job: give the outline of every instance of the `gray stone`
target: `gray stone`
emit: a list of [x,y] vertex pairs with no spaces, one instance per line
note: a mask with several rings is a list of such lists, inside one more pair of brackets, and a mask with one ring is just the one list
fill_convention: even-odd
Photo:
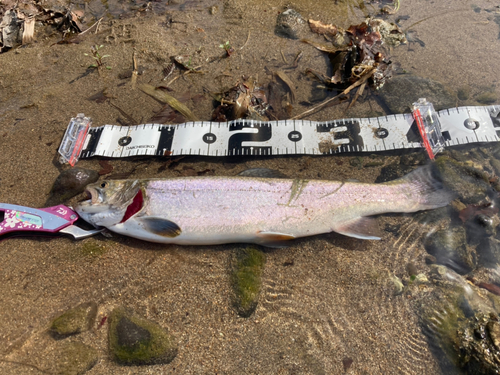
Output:
[[410,112],[410,106],[420,98],[425,98],[433,104],[435,109],[439,110],[456,106],[455,98],[441,83],[425,78],[407,74],[396,76],[386,82],[380,91],[380,95],[383,101],[392,113],[399,113]]
[[99,177],[99,175],[97,171],[81,168],[71,168],[60,173],[55,182],[49,194],[49,197],[45,204],[47,206],[52,206],[60,204],[81,193],[84,191],[86,186],[91,183],[96,182]]
[[89,330],[92,326],[95,320],[97,313],[97,304],[94,302],[89,302],[78,305],[77,307],[68,310],[54,320],[51,325],[50,331],[55,338],[62,338],[74,334],[80,333]]
[[300,35],[304,30],[306,25],[305,21],[299,13],[292,9],[287,9],[287,10],[279,14],[277,18],[275,30],[275,34],[281,37],[292,39],[299,39]]

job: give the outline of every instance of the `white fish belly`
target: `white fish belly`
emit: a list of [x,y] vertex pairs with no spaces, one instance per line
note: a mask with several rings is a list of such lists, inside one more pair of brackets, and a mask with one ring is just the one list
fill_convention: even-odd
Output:
[[[401,188],[397,186],[346,183],[314,180],[261,179],[237,177],[203,178],[198,177],[167,180],[150,180],[145,187],[146,196],[144,209],[124,223],[116,225],[110,229],[116,232],[155,242],[185,244],[216,244],[236,242],[249,242],[264,243],[263,236],[269,233],[279,233],[296,237],[307,236],[334,231],[338,225],[358,217],[388,212],[408,212],[412,210],[402,205]],[[140,221],[140,217],[151,217],[165,219],[175,223],[181,228],[181,234],[175,237],[165,237],[146,231]]]

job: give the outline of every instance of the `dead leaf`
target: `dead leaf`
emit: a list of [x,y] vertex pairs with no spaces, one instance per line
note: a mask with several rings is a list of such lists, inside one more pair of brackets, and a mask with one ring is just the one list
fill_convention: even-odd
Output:
[[175,110],[182,114],[186,119],[193,121],[198,121],[198,118],[193,114],[189,108],[180,102],[175,98],[164,92],[160,90],[156,90],[153,86],[147,84],[143,84],[139,86],[142,91],[156,99],[162,102],[166,103]]
[[110,173],[113,171],[113,167],[109,162],[108,160],[99,160],[99,165],[100,165],[102,169],[97,173],[100,175],[105,175]]

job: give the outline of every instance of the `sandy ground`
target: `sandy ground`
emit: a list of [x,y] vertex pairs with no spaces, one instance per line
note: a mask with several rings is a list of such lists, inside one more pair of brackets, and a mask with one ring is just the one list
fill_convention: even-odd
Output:
[[[394,297],[389,275],[407,278],[405,267],[410,261],[425,273],[424,249],[411,217],[398,216],[382,218],[381,228],[388,222],[403,225],[398,239],[388,232],[381,242],[365,242],[332,234],[301,240],[288,249],[268,250],[261,297],[256,313],[248,319],[239,318],[232,307],[229,273],[231,254],[238,245],[199,247],[161,246],[115,235],[111,239],[100,236],[78,242],[65,238],[48,240],[12,239],[0,242],[0,353],[6,362],[0,362],[1,374],[38,373],[32,366],[47,368],[52,340],[46,333],[47,325],[61,312],[82,302],[94,301],[99,304],[98,319],[108,315],[115,306],[124,305],[167,328],[179,342],[179,354],[173,362],[165,366],[121,367],[110,360],[107,352],[107,324],[76,337],[99,350],[100,361],[88,374],[195,374],[206,373],[229,374],[436,374],[440,370],[421,332],[411,294]],[[175,81],[173,95],[203,94],[203,86],[215,91],[232,86],[242,75],[256,77],[265,84],[271,79],[264,68],[274,70],[293,60],[299,50],[305,52],[298,69],[289,74],[296,84],[299,101],[308,99],[312,82],[302,74],[306,67],[326,72],[327,62],[322,53],[297,41],[281,39],[273,34],[276,16],[286,2],[237,1],[209,4],[192,2],[182,9],[177,5],[167,10],[174,21],[167,28],[167,14],[138,13],[130,19],[103,21],[98,33],[88,33],[79,44],[55,44],[60,37],[40,31],[34,44],[0,55],[0,202],[42,207],[60,170],[55,153],[70,118],[81,112],[92,117],[95,125],[114,124],[124,117],[111,105],[87,99],[105,89],[110,100],[140,123],[148,120],[162,106],[117,75],[131,69],[133,50],[145,71],[137,82],[161,85],[162,71],[172,55],[192,54],[194,63],[204,66],[205,75],[191,75]],[[404,69],[421,76],[439,80],[453,91],[467,85],[474,94],[490,88],[499,93],[499,33],[498,14],[483,11],[475,12],[470,1],[447,1],[435,2],[403,0],[398,15],[411,15],[402,25],[416,30],[426,46],[397,47],[392,54]],[[349,157],[303,157],[286,158],[208,159],[183,158],[175,167],[159,171],[166,160],[152,159],[110,160],[115,172],[125,172],[142,162],[131,178],[179,176],[185,166],[200,171],[212,168],[215,175],[233,175],[250,167],[269,167],[296,177],[374,181],[380,169],[353,169]],[[354,11],[341,0],[337,5],[305,1],[290,4],[306,17],[346,26],[362,21],[364,12]],[[94,44],[102,45],[111,69],[84,75],[92,60],[86,55]],[[348,117],[384,114],[375,97],[368,96],[349,111]],[[187,103],[199,118],[209,120],[212,108],[210,98]],[[346,117],[345,105],[321,111],[309,119],[318,120]],[[234,56],[209,64],[205,60],[223,53],[219,45],[228,40],[238,50]],[[99,170],[98,160],[84,160],[77,166]],[[495,9],[490,0],[473,2],[482,9]],[[351,368],[344,370],[343,359],[352,358]],[[294,115],[306,109],[298,103],[293,110]],[[398,158],[385,155],[382,160],[387,164]],[[89,255],[89,244],[102,250]],[[207,9],[213,5],[219,10],[211,15]]]

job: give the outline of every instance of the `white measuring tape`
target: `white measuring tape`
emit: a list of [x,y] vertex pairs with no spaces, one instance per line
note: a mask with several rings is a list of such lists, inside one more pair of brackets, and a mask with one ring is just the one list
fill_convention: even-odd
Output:
[[413,113],[370,118],[353,118],[322,122],[299,120],[268,121],[238,120],[222,123],[206,121],[188,122],[176,125],[146,124],[131,126],[107,125],[95,128],[91,128],[91,119],[81,114],[71,120],[59,149],[63,161],[73,165],[81,158],[89,158],[95,156],[118,158],[142,155],[160,156],[171,155],[227,156],[240,155],[284,155],[307,154],[315,155],[354,152],[374,152],[401,149],[412,149],[425,147],[431,159],[445,147],[482,142],[498,142],[500,135],[500,106],[481,106],[452,108],[435,112],[431,103],[421,99],[413,105]]

